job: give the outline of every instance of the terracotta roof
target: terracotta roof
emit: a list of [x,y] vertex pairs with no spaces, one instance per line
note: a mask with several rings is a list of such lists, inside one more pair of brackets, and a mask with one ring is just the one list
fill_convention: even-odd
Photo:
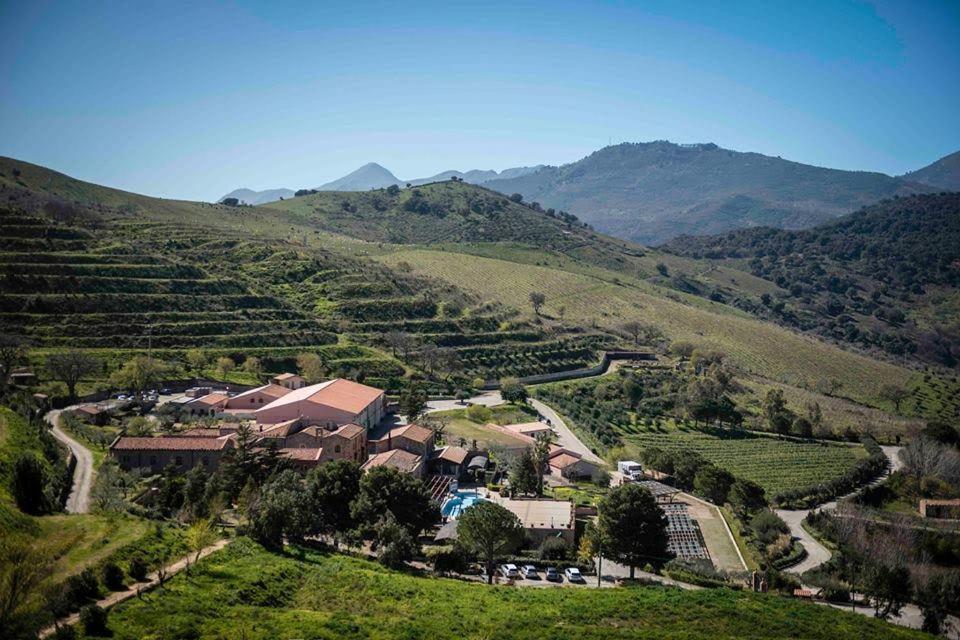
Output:
[[554,458],[561,455],[568,455],[572,457],[578,458],[582,458],[582,455],[578,453],[564,448],[558,445],[552,444],[549,447],[549,451],[548,458]]
[[436,452],[434,456],[435,459],[442,459],[458,465],[463,464],[463,463],[469,455],[468,451],[458,446],[448,446]]
[[292,433],[296,432],[296,428],[299,424],[299,418],[295,418],[287,421],[271,424],[261,424],[259,431],[254,432],[263,437],[272,438],[285,438]]
[[222,393],[211,393],[195,399],[189,404],[200,404],[212,406],[228,401],[230,397]]
[[529,422],[527,423],[521,423],[504,425],[509,429],[524,434],[536,433],[544,431],[551,431],[550,427],[546,424],[541,422]]
[[385,393],[381,390],[344,379],[336,379],[308,386],[290,392],[258,410],[258,412],[304,401],[327,406],[347,412],[358,414]]
[[339,428],[332,432],[331,435],[337,435],[349,439],[353,439],[361,435],[366,433],[366,429],[363,427],[352,423],[348,423],[339,427]]
[[549,465],[562,469],[567,467],[580,461],[580,457],[573,456],[568,453],[564,453],[554,457],[549,460]]
[[193,437],[216,438],[221,435],[220,429],[217,427],[199,427],[176,433],[170,435],[170,437]]
[[364,471],[381,466],[388,466],[396,468],[403,472],[409,473],[413,472],[422,460],[421,456],[413,454],[401,449],[395,449],[389,451],[376,454],[367,460],[361,467]]
[[314,461],[319,460],[322,452],[322,448],[282,448],[278,450],[283,455],[293,460],[302,461]]
[[[392,438],[397,438],[402,437],[415,442],[424,443],[430,443],[434,438],[434,431],[415,424],[411,424],[392,429],[387,435]],[[379,440],[384,441],[387,436],[384,436]]]
[[241,400],[241,401],[249,396],[260,394],[274,398],[279,398],[291,392],[291,390],[282,386],[274,384],[267,384],[238,394],[230,399],[231,401]]
[[125,437],[119,438],[111,445],[110,449],[123,451],[144,450],[173,451],[186,451],[193,450],[214,451],[232,447],[232,438],[180,437]]

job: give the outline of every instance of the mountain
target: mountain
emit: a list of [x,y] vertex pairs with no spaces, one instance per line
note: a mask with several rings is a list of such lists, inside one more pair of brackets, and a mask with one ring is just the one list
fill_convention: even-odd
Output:
[[493,170],[470,170],[466,172],[462,172],[455,170],[448,170],[426,178],[422,178],[406,181],[413,186],[448,180],[455,177],[472,184],[484,184],[492,180],[516,178],[535,172],[544,167],[544,165],[535,165],[537,166],[508,168],[500,172]]
[[252,205],[258,205],[293,197],[295,192],[292,190],[283,188],[260,191],[256,191],[244,188],[239,188],[221,197],[217,202],[222,202],[229,198],[236,198],[242,203]]
[[401,181],[388,170],[377,163],[371,162],[340,178],[317,187],[321,191],[364,191],[386,187],[395,184],[400,185]]
[[[516,178],[540,170],[544,165],[510,168],[499,172],[492,170],[471,170],[464,172],[448,170],[429,177],[403,181],[397,178],[388,170],[376,163],[370,163],[343,177],[318,187],[318,191],[362,191],[389,186],[393,184],[409,184],[416,186],[450,180],[453,176],[472,184],[483,184],[494,179]],[[288,189],[276,189],[257,191],[241,188],[233,191],[221,197],[218,202],[228,198],[235,197],[243,203],[254,205],[259,205],[293,197],[295,192]]]
[[923,168],[903,175],[904,179],[951,191],[960,191],[960,150],[946,156]]
[[714,234],[737,228],[764,226],[793,229],[808,228],[889,196],[934,190],[928,186],[878,173],[846,171],[817,167],[759,154],[728,150],[711,143],[687,145],[659,141],[647,143],[627,143],[606,147],[576,162],[558,167],[550,166],[516,178],[491,180],[484,185],[506,194],[518,193],[547,207],[570,211],[602,232],[647,244],[657,244],[682,234]]
[[681,257],[714,260],[714,265],[744,270],[777,286],[764,297],[757,292],[714,290],[709,293],[766,319],[869,349],[880,350],[901,357],[910,355],[923,361],[949,367],[960,366],[960,319],[955,312],[960,293],[960,193],[937,193],[887,199],[832,222],[808,230],[791,231],[768,228],[743,229],[716,236],[678,237],[662,248]]

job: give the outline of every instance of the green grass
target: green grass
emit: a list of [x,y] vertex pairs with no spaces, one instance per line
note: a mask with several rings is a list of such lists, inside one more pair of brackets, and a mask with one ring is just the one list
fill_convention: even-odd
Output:
[[251,542],[241,540],[202,561],[190,575],[179,574],[161,590],[118,606],[111,614],[109,625],[115,640],[149,638],[244,638],[248,640],[284,638],[339,639],[362,638],[633,638],[805,638],[811,640],[843,637],[872,638],[921,638],[921,634],[868,618],[807,603],[791,601],[774,596],[719,590],[682,591],[656,587],[604,589],[577,588],[541,589],[498,587],[393,572],[364,560],[293,549],[286,555],[270,554]]
[[[431,413],[431,416],[441,418],[446,421],[445,435],[448,443],[457,444],[461,437],[465,439],[469,448],[475,439],[479,448],[486,448],[492,445],[499,445],[511,448],[522,448],[526,446],[524,442],[508,435],[485,427],[483,423],[476,422],[468,418],[466,409],[455,409]],[[535,420],[535,416],[528,408],[507,404],[491,408],[490,422],[502,425],[507,424],[529,422]]]
[[627,451],[656,447],[666,450],[695,452],[736,476],[756,482],[766,490],[769,497],[782,491],[819,484],[840,476],[867,455],[862,446],[810,442],[737,432],[713,430],[678,429],[659,432],[651,431],[624,436]]

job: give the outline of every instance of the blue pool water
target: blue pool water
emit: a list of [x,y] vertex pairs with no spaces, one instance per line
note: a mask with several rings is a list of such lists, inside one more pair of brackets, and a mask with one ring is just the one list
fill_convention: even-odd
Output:
[[477,502],[486,500],[474,490],[458,490],[448,497],[441,507],[442,516],[454,518],[458,517],[463,511]]

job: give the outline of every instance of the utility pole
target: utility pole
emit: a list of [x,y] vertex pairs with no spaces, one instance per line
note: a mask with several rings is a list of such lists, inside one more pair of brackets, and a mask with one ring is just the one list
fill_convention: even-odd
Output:
[[597,580],[597,588],[601,587],[602,569],[602,536],[598,530],[598,557]]

